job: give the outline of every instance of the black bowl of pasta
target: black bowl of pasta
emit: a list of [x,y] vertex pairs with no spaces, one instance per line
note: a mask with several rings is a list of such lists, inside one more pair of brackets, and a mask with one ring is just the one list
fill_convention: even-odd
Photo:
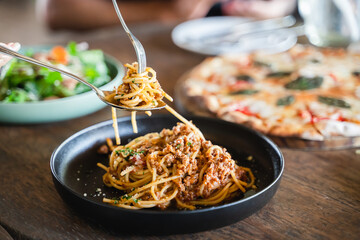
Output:
[[[122,143],[126,146],[113,149],[113,146],[104,147],[107,138],[114,139],[115,137],[112,120],[103,122],[89,127],[73,135],[63,142],[52,154],[50,165],[56,189],[65,202],[79,214],[93,222],[120,232],[142,234],[168,234],[198,232],[225,226],[244,219],[262,208],[274,195],[278,188],[284,168],[284,162],[282,154],[276,145],[266,137],[255,131],[240,125],[217,119],[193,116],[189,117],[211,143],[204,140],[198,146],[189,130],[190,135],[183,137],[181,132],[186,132],[186,128],[180,125],[176,128],[178,120],[173,115],[155,115],[151,117],[145,116],[138,117],[138,134],[133,133],[131,119],[127,117],[118,119],[119,131]],[[194,163],[192,172],[197,172],[198,176],[192,177],[182,164],[174,166],[170,163],[174,158],[185,159],[187,155],[190,160],[192,155],[200,156]],[[164,144],[165,137],[169,141],[174,140],[173,145],[159,153],[159,147],[151,149],[151,144]],[[210,163],[204,162],[207,156],[214,159],[221,158],[226,162]],[[163,160],[157,165],[152,165],[160,155]],[[174,175],[180,172],[184,178],[181,180]],[[167,135],[180,134],[176,140]],[[107,154],[99,154],[104,151],[110,150]],[[161,134],[145,135],[156,132]],[[169,155],[173,151],[175,158]],[[225,148],[214,147],[216,144]],[[229,171],[221,166],[229,167]],[[214,175],[214,170],[219,173]]]

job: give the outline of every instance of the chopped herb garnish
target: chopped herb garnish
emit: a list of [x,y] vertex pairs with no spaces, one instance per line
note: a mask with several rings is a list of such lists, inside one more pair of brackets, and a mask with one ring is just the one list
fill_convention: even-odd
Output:
[[231,92],[230,95],[251,95],[255,94],[259,92],[258,90],[250,89],[242,89],[244,90],[234,91],[236,92]]
[[176,147],[176,149],[179,149],[181,146],[181,144],[178,144]]
[[134,79],[132,82],[133,83],[135,83]]
[[122,196],[122,199],[124,199],[128,200],[132,198],[133,197],[126,194]]
[[190,142],[188,142],[187,145],[190,146],[193,144]]
[[116,152],[119,156],[119,153],[117,152],[121,152],[123,156],[126,161],[130,161],[129,160],[130,157],[136,155],[134,154],[138,154],[140,153],[136,152],[133,150],[129,148],[124,148],[126,149],[122,149],[118,151],[116,151]]
[[125,149],[118,150],[121,152],[126,155],[130,155],[133,151],[133,150],[129,148],[125,148]]
[[[126,156],[132,156],[136,154],[142,154],[146,152],[144,150],[139,152],[135,152],[133,149],[127,148],[125,149],[118,150],[121,152]],[[118,153],[118,151],[115,152]]]
[[277,106],[287,106],[291,104],[295,101],[295,99],[293,95],[288,95],[290,96],[286,96],[278,99],[276,103]]
[[134,198],[133,201],[136,203],[138,203],[138,199]]
[[282,71],[283,72],[279,71],[281,72],[273,72],[268,74],[267,77],[279,78],[284,77],[290,76],[292,72]]
[[328,105],[337,107],[342,108],[351,108],[351,105],[343,100],[342,99],[332,98],[333,97],[318,96],[318,101],[320,102]]
[[114,204],[118,204],[119,203],[117,199],[116,201],[115,199]]
[[322,85],[323,81],[323,79],[322,77],[318,77],[310,78],[301,76],[297,78],[297,79],[290,82],[285,85],[285,88],[295,90],[308,90],[318,88]]

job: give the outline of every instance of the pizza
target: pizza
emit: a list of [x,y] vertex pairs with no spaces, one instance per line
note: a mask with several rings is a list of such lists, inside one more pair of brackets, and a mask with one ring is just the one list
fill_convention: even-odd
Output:
[[350,52],[344,49],[318,48],[302,45],[297,45],[288,51],[271,55],[259,52],[248,54],[220,56],[207,58],[190,72],[184,81],[184,90],[188,98],[195,100],[196,104],[218,118],[249,126],[265,134],[283,137],[298,137],[304,139],[321,141],[339,136],[348,137],[355,137],[360,136],[360,54]]

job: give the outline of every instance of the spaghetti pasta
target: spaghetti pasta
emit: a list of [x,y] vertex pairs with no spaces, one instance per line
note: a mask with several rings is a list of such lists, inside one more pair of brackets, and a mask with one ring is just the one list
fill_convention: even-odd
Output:
[[[126,74],[123,79],[123,83],[116,88],[112,93],[106,96],[106,100],[115,104],[135,109],[138,108],[154,108],[158,106],[160,100],[164,97],[171,101],[174,101],[170,96],[163,91],[159,83],[156,78],[156,72],[152,68],[148,67],[146,69],[143,73],[138,73],[138,63],[134,62],[136,63],[130,64],[124,64],[127,69]],[[133,129],[135,133],[137,133],[136,112],[133,110],[131,116]],[[146,111],[147,115],[151,116],[151,111]],[[117,124],[116,120],[113,116],[114,125]]]
[[104,202],[123,208],[134,209],[158,207],[162,209],[175,205],[179,208],[193,210],[198,207],[216,205],[232,199],[236,196],[246,192],[250,188],[254,188],[255,179],[250,169],[238,166],[225,149],[206,140],[196,131],[187,124],[179,123],[171,129],[164,129],[159,133],[150,133],[135,139],[125,145],[116,146],[110,154],[108,167],[100,163],[97,164],[107,172],[103,175],[103,181],[106,186],[112,187],[122,190],[125,194],[116,199],[103,198]]
[[[108,167],[100,163],[97,165],[107,172],[102,176],[105,186],[114,187],[126,193],[118,199],[103,198],[104,202],[120,207],[131,209],[158,207],[164,209],[175,203],[178,208],[192,210],[200,206],[216,205],[228,200],[241,193],[245,193],[247,189],[255,187],[254,182],[254,176],[250,169],[238,166],[225,149],[206,141],[200,130],[193,124],[167,105],[164,107],[172,114],[185,124],[180,123],[171,130],[166,128],[159,133],[151,133],[137,138],[125,145],[119,146],[119,139],[117,127],[116,113],[114,108],[112,113],[117,146],[114,146],[111,140],[107,139],[108,146],[111,151]],[[136,109],[157,107],[160,100],[164,97],[171,101],[171,97],[162,90],[157,80],[155,71],[148,67],[144,73],[137,73],[137,63],[124,65],[129,69],[121,85],[109,96],[107,100],[117,104]],[[137,134],[136,111],[132,111],[131,120],[134,132]],[[151,111],[145,112],[151,117]]]
[[[172,102],[173,98],[163,91],[156,77],[156,73],[151,67],[147,67],[144,73],[138,73],[138,63],[134,62],[133,64],[127,64],[123,65],[128,69],[123,79],[123,83],[116,88],[113,92],[106,97],[107,101],[111,102],[115,104],[135,109],[150,108],[158,107],[160,103],[158,102],[165,97]],[[201,135],[202,134],[194,125],[179,114],[173,109],[166,104],[165,109],[171,113],[181,121],[188,125]],[[131,120],[134,133],[137,133],[136,111],[132,111],[131,116]],[[113,109],[112,120],[113,118],[114,131],[118,130],[115,109]],[[151,116],[151,111],[144,111],[149,116]],[[118,132],[114,134],[118,136]]]
[[153,108],[158,106],[160,100],[164,97],[170,101],[174,101],[171,97],[163,91],[159,83],[156,78],[156,73],[151,67],[147,67],[144,73],[138,73],[138,63],[134,62],[136,63],[130,64],[125,64],[125,67],[128,69],[123,79],[123,83],[116,88],[114,92],[106,97],[107,100],[116,104],[121,105],[128,107],[135,108]]
[[112,112],[113,126],[115,134],[116,144],[119,145],[120,145],[121,141],[119,134],[117,121],[115,120],[117,119],[116,112],[116,108],[112,107]]

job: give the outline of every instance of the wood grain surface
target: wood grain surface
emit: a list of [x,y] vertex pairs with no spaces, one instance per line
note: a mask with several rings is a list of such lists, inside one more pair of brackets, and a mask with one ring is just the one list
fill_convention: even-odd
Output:
[[0,225],[0,239],[5,240],[11,240],[13,239],[9,233],[2,227]]
[[[15,239],[171,239],[360,239],[360,155],[356,154],[354,149],[331,151],[306,151],[282,149],[285,159],[285,171],[278,191],[273,199],[260,211],[240,222],[220,229],[192,234],[164,236],[140,236],[135,233],[126,236],[119,231],[111,231],[84,219],[66,205],[57,193],[53,184],[49,166],[50,157],[55,148],[69,136],[86,127],[111,118],[110,108],[105,109],[84,117],[55,123],[26,125],[0,124],[0,224]],[[176,81],[182,74],[203,60],[202,56],[184,51],[173,45],[170,37],[172,26],[148,24],[133,27],[133,32],[143,44],[148,57],[148,65],[156,69],[161,84],[169,94],[173,94]],[[72,35],[66,40],[87,40],[92,48],[99,48],[123,62],[131,62],[135,60],[135,54],[130,43],[119,27],[106,32]],[[0,239],[4,235],[0,227]]]

